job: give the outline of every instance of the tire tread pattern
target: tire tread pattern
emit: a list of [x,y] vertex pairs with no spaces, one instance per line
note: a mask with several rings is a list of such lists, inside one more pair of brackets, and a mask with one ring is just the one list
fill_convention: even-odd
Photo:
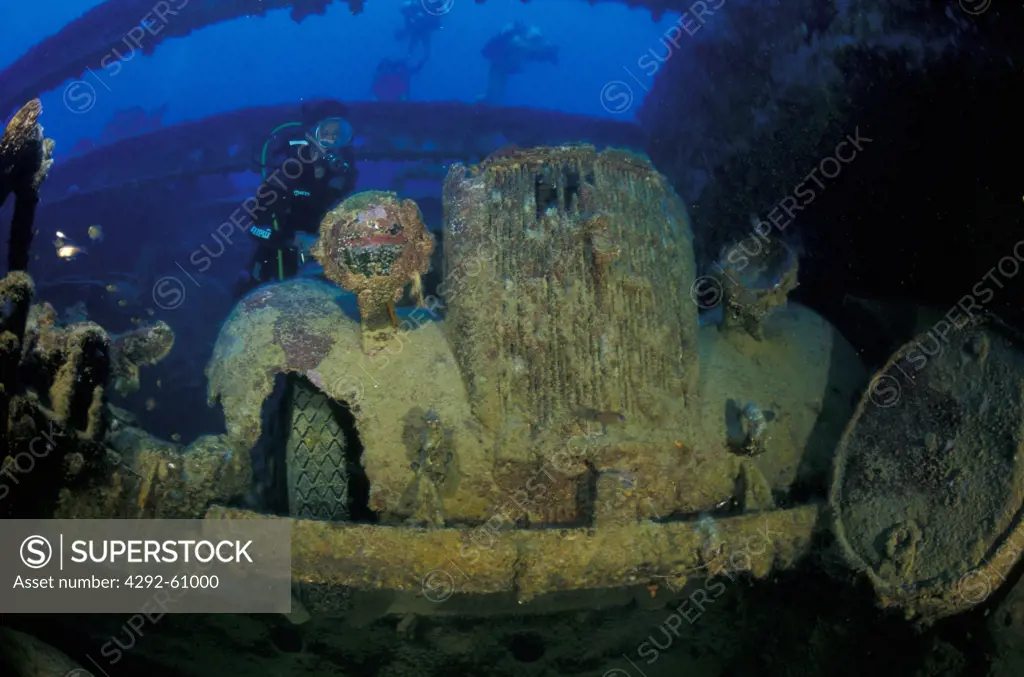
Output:
[[297,382],[293,387],[290,428],[286,446],[286,460],[289,508],[291,517],[335,521],[347,521],[349,516],[349,486],[345,452],[345,435],[325,395],[307,383]]

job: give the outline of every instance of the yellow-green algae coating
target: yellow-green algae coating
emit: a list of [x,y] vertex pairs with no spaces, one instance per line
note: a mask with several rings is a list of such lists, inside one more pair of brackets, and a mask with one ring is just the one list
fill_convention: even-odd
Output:
[[352,324],[335,301],[340,290],[311,280],[296,280],[288,283],[262,287],[241,300],[223,326],[207,371],[209,400],[211,405],[219,399],[224,408],[229,437],[251,448],[258,440],[261,430],[260,414],[262,403],[272,393],[275,375],[290,372],[302,373],[315,383],[321,380],[316,370],[341,335],[350,334]]

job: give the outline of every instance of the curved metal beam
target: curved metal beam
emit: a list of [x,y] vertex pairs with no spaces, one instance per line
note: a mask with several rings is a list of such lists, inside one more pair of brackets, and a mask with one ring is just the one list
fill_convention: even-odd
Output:
[[[360,161],[390,160],[477,161],[504,145],[524,147],[547,146],[584,141],[600,148],[611,146],[643,151],[647,137],[636,124],[532,109],[492,107],[480,104],[409,102],[359,102],[349,105],[349,119],[357,133],[356,158]],[[257,170],[259,154],[269,132],[280,123],[301,118],[297,104],[244,109],[164,128],[104,146],[87,154],[56,163],[45,186],[45,202],[49,204],[96,193],[166,180]]]
[[447,586],[445,594],[432,602],[445,602],[457,592],[453,607],[466,595],[512,595],[512,609],[548,594],[569,591],[596,591],[643,585],[657,581],[682,587],[688,577],[748,574],[757,579],[795,567],[811,553],[821,518],[821,507],[814,505],[726,517],[715,522],[715,536],[709,537],[692,522],[639,522],[619,527],[486,531],[488,546],[478,545],[486,525],[472,529],[447,528],[433,529],[315,521],[265,515],[212,505],[204,519],[284,520],[291,524],[291,580],[341,591],[383,591],[430,597],[433,585]]
[[[205,26],[245,16],[263,16],[270,10],[292,7],[292,18],[298,21],[313,13],[321,13],[334,0],[109,0],[90,10],[32,48],[24,55],[0,73],[0,113],[6,115],[22,102],[58,87],[62,82],[84,75],[89,69],[96,71],[119,67],[118,61],[135,49],[149,55],[163,39],[184,36]],[[363,0],[338,0],[349,3],[354,14],[362,10]]]

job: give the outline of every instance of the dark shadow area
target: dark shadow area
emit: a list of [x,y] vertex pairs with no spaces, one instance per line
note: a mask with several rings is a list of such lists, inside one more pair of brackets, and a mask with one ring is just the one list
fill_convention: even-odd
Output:
[[270,396],[264,401],[261,412],[262,430],[260,438],[251,453],[253,472],[253,490],[249,503],[252,508],[261,511],[283,516],[288,516],[288,500],[283,452],[285,439],[289,429],[288,409],[286,405],[290,397],[290,385],[285,375],[279,373],[274,380],[274,387]]
[[358,432],[354,415],[349,404],[332,400],[331,405],[332,412],[341,427],[346,439],[345,452],[346,463],[348,467],[347,474],[349,481],[349,512],[351,521],[361,523],[377,523],[378,515],[369,507],[370,489],[370,482],[362,463],[362,457],[364,449]]
[[517,633],[507,640],[507,647],[510,652],[516,661],[524,663],[534,663],[542,659],[545,653],[545,643],[542,637],[536,633]]
[[[846,402],[839,399],[839,389],[835,384],[843,375],[844,366],[840,362],[838,356],[839,350],[838,343],[834,343],[829,361],[829,370],[826,380],[825,387],[828,392],[822,396],[821,407],[801,458],[795,479],[786,497],[782,501],[782,505],[789,506],[827,500],[831,477],[832,465],[835,453],[849,420],[850,411],[856,407],[869,380],[853,393],[851,401]],[[817,453],[809,452],[817,449]]]
[[978,305],[1019,326],[1024,322],[1024,279],[1018,272],[1024,265],[1024,206],[1022,202],[1020,157],[1024,154],[1024,107],[1016,95],[1024,85],[1024,75],[1004,59],[993,59],[983,66],[964,59],[947,58],[925,72],[914,72],[870,53],[852,52],[844,65],[852,88],[851,129],[873,140],[845,171],[840,183],[823,192],[798,218],[809,254],[801,266],[801,286],[794,297],[825,313],[857,346],[864,334],[854,317],[849,322],[841,304],[845,294],[871,299],[904,300],[957,312],[957,303]]

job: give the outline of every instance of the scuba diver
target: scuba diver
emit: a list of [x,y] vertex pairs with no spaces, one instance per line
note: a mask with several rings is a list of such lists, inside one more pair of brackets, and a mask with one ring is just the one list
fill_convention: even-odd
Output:
[[403,27],[395,33],[395,40],[408,40],[406,59],[412,60],[418,46],[423,54],[418,62],[409,65],[410,72],[415,73],[422,69],[430,55],[430,46],[431,34],[441,28],[441,15],[428,12],[422,0],[404,0],[400,9],[404,22]]
[[509,75],[519,74],[528,62],[546,62],[558,65],[558,47],[547,40],[536,27],[518,21],[506,25],[499,33],[488,41],[480,53],[490,62],[488,86],[484,101],[496,104],[502,102]]
[[[236,298],[263,283],[295,276],[309,257],[302,244],[303,234],[317,233],[323,216],[336,203],[348,195],[354,188],[358,173],[354,162],[353,131],[346,119],[347,108],[339,102],[323,100],[304,104],[302,112],[302,121],[285,123],[274,128],[264,145],[260,163],[263,180],[256,194],[261,197],[273,194],[278,197],[267,202],[267,208],[257,214],[247,233],[258,243],[245,279],[240,281],[235,290]],[[299,160],[302,171],[284,171],[284,164],[290,160]]]
[[[370,91],[376,101],[409,101],[410,84],[412,76],[421,71],[430,57],[430,42],[432,33],[441,28],[441,15],[427,11],[423,0],[405,0],[400,7],[404,22],[403,27],[395,33],[396,40],[408,40],[406,56],[397,59],[383,58],[377,65]],[[418,47],[420,52],[419,58],[416,57]]]

